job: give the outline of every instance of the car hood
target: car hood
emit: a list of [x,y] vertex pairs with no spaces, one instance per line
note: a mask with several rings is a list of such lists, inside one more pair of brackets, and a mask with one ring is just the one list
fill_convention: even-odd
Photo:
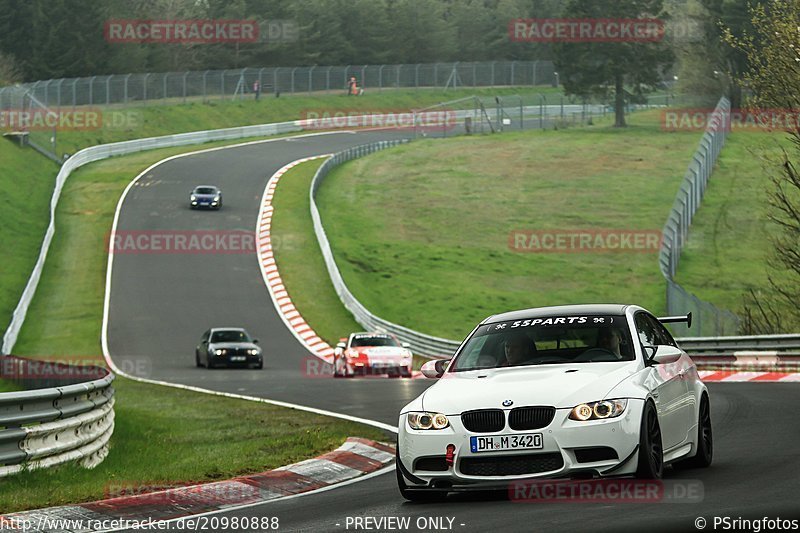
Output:
[[503,408],[504,400],[511,400],[514,407],[530,405],[544,405],[559,408],[571,408],[580,403],[601,400],[617,385],[637,372],[637,363],[633,361],[622,362],[543,365],[527,367],[487,369],[447,374],[425,392],[422,397],[423,409],[451,415],[474,409]]
[[218,343],[210,343],[208,348],[215,349],[242,349],[240,348],[249,349],[260,349],[256,344],[249,342],[222,342]]
[[204,194],[192,193],[192,195],[196,197],[198,199],[212,199],[220,195],[216,194]]

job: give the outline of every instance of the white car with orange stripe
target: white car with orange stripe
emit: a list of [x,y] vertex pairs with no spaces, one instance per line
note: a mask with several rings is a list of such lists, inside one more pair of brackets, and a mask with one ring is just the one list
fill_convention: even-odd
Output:
[[374,332],[353,333],[347,338],[341,338],[334,351],[334,377],[352,377],[356,375],[387,375],[391,377],[411,377],[412,371],[412,352],[408,349],[408,345],[400,342],[393,334]]
[[692,359],[678,346],[662,322],[691,322],[691,315],[658,319],[639,306],[602,304],[536,308],[505,313],[487,318],[476,327],[451,360],[431,361],[422,366],[423,375],[440,380],[403,408],[399,416],[396,472],[401,495],[410,500],[442,499],[451,491],[492,488],[508,489],[511,483],[522,483],[539,478],[634,476],[647,479],[660,478],[665,465],[675,463],[704,467],[711,464],[713,448],[709,396]]

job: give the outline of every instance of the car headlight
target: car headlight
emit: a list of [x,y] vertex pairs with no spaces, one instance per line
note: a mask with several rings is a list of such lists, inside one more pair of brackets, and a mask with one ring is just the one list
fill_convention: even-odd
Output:
[[219,198],[221,197],[217,196],[215,198],[214,196],[214,201],[217,202],[221,199]]
[[224,355],[226,352],[226,350],[224,349],[216,349],[214,353],[218,356]]
[[411,412],[407,417],[409,425],[412,429],[419,430],[438,430],[443,429],[449,426],[449,422],[446,415],[440,413],[422,412]]
[[248,355],[254,356],[258,355],[259,351],[256,349],[250,349],[248,353],[250,354]]
[[625,411],[627,404],[627,399],[614,399],[580,404],[572,409],[569,416],[571,420],[583,421],[605,419],[618,417]]
[[196,201],[197,199],[195,195],[191,195],[191,201]]

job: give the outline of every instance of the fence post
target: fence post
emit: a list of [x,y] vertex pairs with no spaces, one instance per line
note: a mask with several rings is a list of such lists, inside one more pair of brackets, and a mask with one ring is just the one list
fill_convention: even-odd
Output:
[[415,67],[415,87],[418,88],[419,86],[419,69],[421,65],[420,64],[416,64]]
[[89,87],[89,98],[88,105],[93,105],[93,86],[97,76],[93,76],[90,78]]
[[62,77],[62,79],[58,80],[57,89],[58,90],[57,97],[58,95],[57,102],[57,106],[60,110],[61,106],[61,87],[64,81],[65,81]]
[[184,73],[182,80],[183,104],[184,103],[186,103],[187,95],[187,78],[189,73],[188,71]]
[[385,68],[385,64],[381,64],[379,68],[378,74],[379,80],[379,92],[382,92],[383,84],[383,77],[382,73],[384,68]]
[[294,67],[291,71],[291,87],[290,91],[293,95],[295,91],[295,71],[300,67]]
[[208,70],[207,70],[203,72],[202,92],[203,90],[202,98],[202,102],[206,104],[207,92],[207,80]]
[[110,105],[110,82],[112,77],[113,76],[109,75],[106,80],[106,105]]
[[492,61],[491,64],[491,80],[490,87],[494,88],[495,84],[495,65],[498,61]]
[[331,90],[330,87],[330,77],[331,71],[333,67],[329,66],[326,72],[326,92],[328,92]]
[[316,66],[311,66],[309,70],[309,72],[308,77],[309,75],[308,84],[308,88],[309,96],[312,92],[312,89],[313,71],[315,67]]
[[73,109],[75,108],[77,104],[76,99],[76,86],[78,81],[78,77],[73,80],[72,87],[72,105]]
[[399,89],[400,87],[400,80],[401,76],[400,75],[401,69],[403,65],[399,64],[397,65],[396,66],[396,79],[395,88]]
[[152,74],[148,73],[144,75],[143,84],[143,101],[147,103],[147,82],[149,78]]
[[516,61],[512,61],[511,64],[511,81],[510,85],[513,86],[515,85],[515,67]]
[[348,71],[350,67],[350,65],[346,65],[344,69],[344,76],[343,83],[343,87],[348,87]]
[[129,92],[128,88],[129,78],[130,78],[132,74],[128,73],[125,77],[124,82],[124,103],[126,103],[127,105],[128,100],[128,96]]

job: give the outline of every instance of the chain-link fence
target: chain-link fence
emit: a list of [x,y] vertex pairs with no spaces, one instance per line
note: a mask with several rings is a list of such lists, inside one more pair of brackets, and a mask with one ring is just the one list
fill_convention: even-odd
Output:
[[0,109],[12,108],[15,89],[24,89],[47,106],[53,108],[84,106],[105,106],[117,104],[174,103],[242,98],[246,95],[254,97],[257,83],[259,94],[346,92],[351,89],[350,82],[353,77],[358,88],[367,91],[400,88],[460,88],[506,86],[555,86],[557,79],[552,61],[489,61],[422,64],[278,67],[157,73],[124,74],[38,81],[13,87],[0,88]]
[[730,102],[726,97],[722,97],[711,115],[705,132],[688,168],[663,231],[662,244],[659,256],[660,269],[667,282],[666,295],[667,312],[671,315],[684,314],[691,311],[693,315],[693,326],[691,331],[683,324],[671,324],[673,331],[679,336],[716,336],[737,334],[739,327],[739,318],[729,311],[718,309],[712,304],[702,300],[686,290],[674,281],[681,253],[688,239],[690,226],[694,215],[701,202],[715,163],[729,132],[730,118]]

